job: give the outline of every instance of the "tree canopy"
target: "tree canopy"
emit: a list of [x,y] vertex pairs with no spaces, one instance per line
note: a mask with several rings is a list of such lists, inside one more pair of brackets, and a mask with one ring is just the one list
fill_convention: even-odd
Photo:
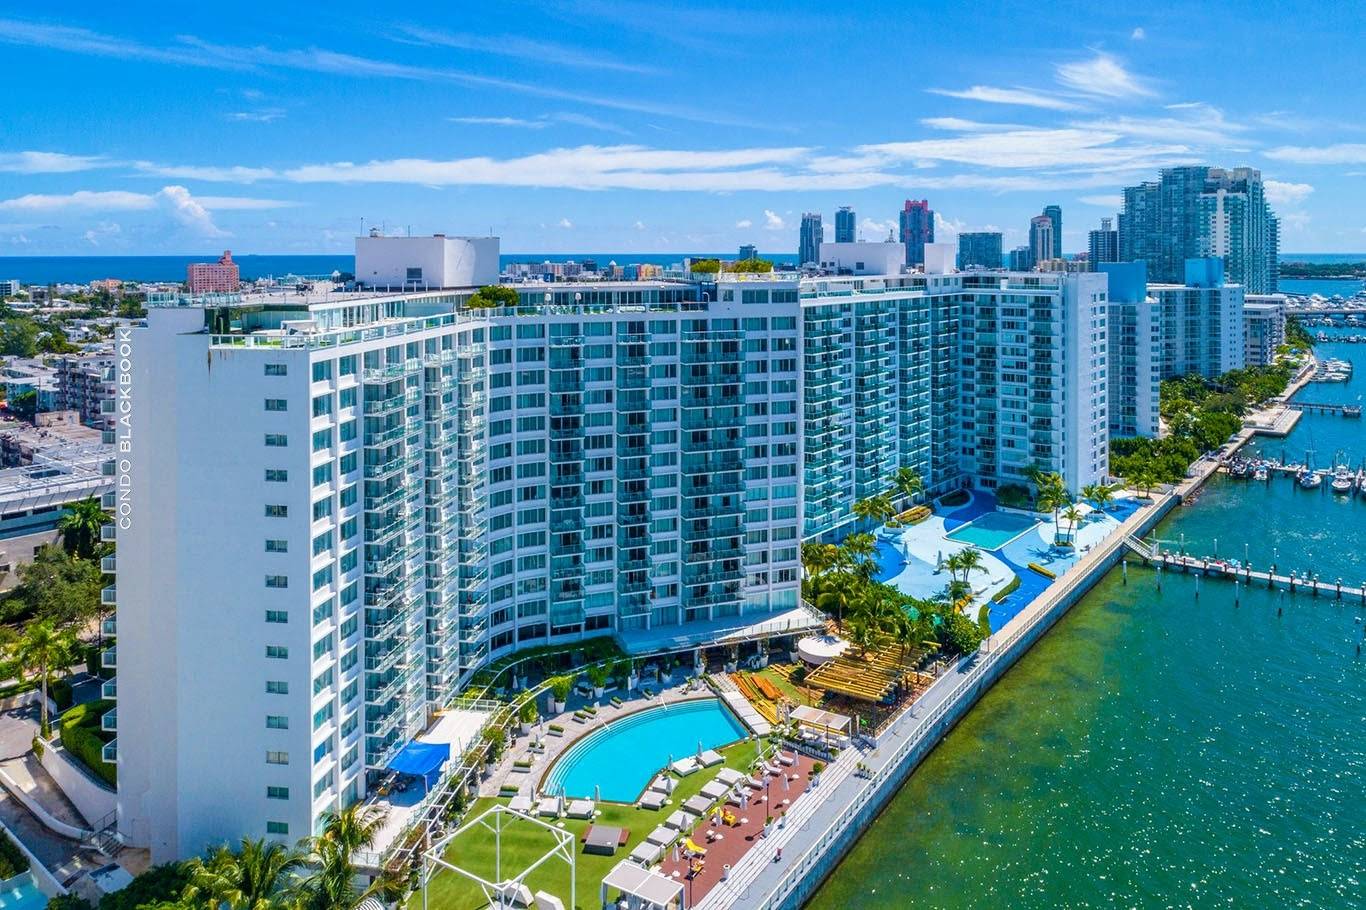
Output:
[[521,299],[515,289],[505,285],[488,285],[477,290],[466,303],[469,308],[498,308],[515,307],[519,305]]

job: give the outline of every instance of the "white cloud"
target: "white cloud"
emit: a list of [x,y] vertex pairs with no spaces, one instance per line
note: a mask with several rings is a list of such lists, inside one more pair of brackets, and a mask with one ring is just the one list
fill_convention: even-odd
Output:
[[494,117],[465,116],[448,118],[452,122],[470,125],[483,125],[535,129],[542,129],[550,125],[549,120],[499,116]]
[[110,166],[111,162],[101,156],[84,156],[42,151],[22,151],[11,153],[0,153],[0,171],[12,173],[29,174],[70,173]]
[[606,53],[581,50],[574,46],[534,40],[511,34],[496,35],[452,32],[415,26],[400,26],[396,39],[401,42],[466,50],[551,65],[635,73],[654,73],[659,71],[643,65],[626,61]]
[[133,164],[140,173],[174,179],[214,182],[252,183],[260,180],[273,179],[278,176],[277,172],[269,168],[236,166],[177,166],[163,165],[151,162],[140,161]]
[[265,198],[235,197],[218,196],[197,196],[197,201],[211,211],[254,210],[266,210],[297,207],[303,204],[296,201]]
[[565,229],[572,229],[574,225],[567,217],[563,217],[559,220],[558,225],[559,227]]
[[639,231],[643,231],[647,229],[645,224],[641,221],[637,219],[633,226],[635,230]]
[[102,241],[110,237],[118,236],[123,232],[120,224],[113,222],[102,222],[94,228],[86,230],[82,238],[92,246],[99,246]]
[[286,113],[285,108],[271,107],[250,111],[243,111],[231,112],[226,115],[227,119],[236,122],[248,122],[269,123],[285,117]]
[[1320,165],[1329,164],[1366,164],[1366,143],[1341,143],[1317,147],[1295,146],[1284,146],[1271,149],[1265,152],[1266,157],[1276,160],[1287,161],[1295,163]]
[[1105,194],[1101,195],[1086,195],[1078,197],[1080,202],[1089,205],[1117,210],[1123,207],[1123,199],[1121,195],[1115,194]]
[[863,234],[868,240],[879,241],[885,239],[889,232],[895,231],[898,225],[895,219],[888,219],[881,221],[870,218],[862,218],[860,224]]
[[753,223],[751,219],[741,219],[734,224],[737,229],[747,229],[752,227]]
[[150,195],[123,191],[87,191],[83,190],[63,195],[31,194],[0,201],[0,210],[32,212],[80,211],[127,211],[151,209],[156,205]]
[[951,237],[956,239],[957,235],[967,230],[967,224],[959,219],[949,220],[941,212],[934,212],[936,242],[947,242]]
[[156,200],[164,211],[183,226],[206,237],[230,236],[215,225],[209,212],[201,203],[194,199],[186,187],[172,185],[165,187],[155,195]]
[[764,211],[765,221],[764,227],[768,230],[780,230],[784,229],[785,225],[783,218],[773,211],[767,209]]
[[1146,39],[1146,33],[1144,27],[1135,27],[1131,33],[1131,40],[1140,41]]
[[1072,169],[1094,167],[1098,168],[1149,167],[1168,160],[1190,158],[1191,149],[1183,145],[1123,144],[1121,132],[1076,128],[1014,130],[992,133],[974,133],[948,138],[877,144],[858,147],[857,151],[874,158],[873,164],[930,159],[968,165],[1018,170],[1055,167]]
[[1264,188],[1267,199],[1272,205],[1294,207],[1304,202],[1315,189],[1311,184],[1286,182],[1268,179],[1264,181]]
[[958,132],[992,132],[1017,129],[1027,129],[1028,127],[1012,124],[1000,124],[983,122],[953,117],[921,118],[920,123],[930,128]]
[[953,90],[936,88],[926,89],[930,93],[950,97],[991,103],[1032,107],[1054,110],[1077,110],[1080,105],[1052,94],[1021,88],[1004,88],[981,85],[975,85],[967,89]]
[[1061,64],[1056,67],[1055,74],[1057,81],[1066,88],[1088,95],[1115,98],[1147,97],[1155,94],[1142,81],[1129,72],[1117,58],[1104,53],[1097,53],[1094,57],[1088,60]]

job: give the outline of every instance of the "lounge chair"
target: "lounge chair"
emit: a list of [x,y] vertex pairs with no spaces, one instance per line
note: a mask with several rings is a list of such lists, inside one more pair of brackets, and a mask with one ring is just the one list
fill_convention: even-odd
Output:
[[796,763],[795,756],[785,753],[779,753],[777,757],[778,762],[784,766],[791,767]]
[[740,772],[730,768],[724,768],[716,775],[716,780],[728,786],[732,786],[744,780],[744,776]]
[[507,882],[499,888],[503,900],[516,906],[525,907],[530,907],[534,899],[532,892],[526,885],[516,882]]
[[535,906],[535,910],[565,910],[564,905],[560,898],[554,896],[543,891],[539,891],[534,894]]
[[531,797],[526,795],[517,795],[512,798],[509,803],[509,809],[519,812],[527,814],[531,813],[534,805]]
[[702,767],[711,767],[720,764],[724,762],[724,758],[719,752],[709,749],[702,752],[698,757]]
[[696,758],[691,756],[675,761],[671,766],[671,770],[680,776],[685,777],[697,771],[702,767]]
[[744,780],[745,785],[752,789],[758,790],[759,789],[763,789],[764,785],[762,781],[756,776],[752,776]]
[[661,825],[649,833],[646,837],[646,842],[660,846],[665,847],[672,843],[678,836],[678,831],[665,825]]
[[589,800],[574,800],[569,803],[566,813],[567,817],[577,819],[590,819],[594,816],[595,805],[593,801]]
[[643,795],[639,802],[641,808],[653,810],[658,810],[664,806],[667,800],[667,796],[662,793],[651,791]]
[[671,780],[665,775],[658,775],[650,785],[649,790],[666,794],[672,792],[672,787]]
[[559,813],[560,803],[559,799],[552,797],[547,797],[540,800],[537,806],[537,814],[541,816],[552,817],[558,817]]
[[699,795],[696,795],[684,802],[683,807],[689,811],[694,813],[700,816],[704,816],[710,809],[713,801]]
[[714,780],[706,785],[701,789],[700,794],[708,799],[715,800],[719,799],[725,795],[729,791],[729,787],[718,780]]
[[692,822],[696,821],[696,816],[681,810],[675,810],[663,823],[678,832],[690,827]]

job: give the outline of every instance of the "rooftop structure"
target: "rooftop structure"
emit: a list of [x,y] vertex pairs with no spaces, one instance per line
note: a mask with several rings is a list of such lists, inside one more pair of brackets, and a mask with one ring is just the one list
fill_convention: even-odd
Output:
[[187,286],[190,294],[221,293],[236,291],[240,283],[240,271],[238,265],[231,259],[231,251],[225,251],[216,263],[193,263],[187,266]]

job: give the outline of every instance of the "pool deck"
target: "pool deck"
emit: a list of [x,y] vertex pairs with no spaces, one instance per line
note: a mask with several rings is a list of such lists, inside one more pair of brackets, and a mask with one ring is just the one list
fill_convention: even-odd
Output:
[[[479,796],[497,797],[504,786],[515,786],[519,795],[535,795],[556,760],[574,744],[612,721],[662,705],[717,697],[715,692],[697,682],[688,690],[684,682],[656,692],[654,698],[647,698],[637,690],[626,697],[616,690],[605,693],[602,699],[571,697],[565,711],[555,716],[541,718],[526,735],[519,735],[509,744],[494,771],[479,787]],[[574,711],[597,704],[597,716],[583,723],[575,719]],[[545,745],[545,752],[531,752],[530,745],[538,739]],[[515,761],[529,759],[533,762],[530,769],[515,768]],[[555,735],[548,727],[553,723],[565,728],[563,735]],[[610,699],[614,694],[623,699],[622,707],[611,706]]]
[[[965,611],[974,620],[981,605],[988,602],[992,631],[999,631],[1045,590],[1052,580],[1028,568],[1029,563],[1039,564],[1061,577],[1090,551],[1116,531],[1140,506],[1132,497],[1118,496],[1103,515],[1085,502],[1076,505],[1085,515],[1074,535],[1075,547],[1058,548],[1051,545],[1055,530],[1052,513],[1028,513],[1021,510],[1008,510],[1039,521],[996,550],[977,548],[982,556],[981,567],[972,574],[973,599]],[[879,529],[876,557],[880,567],[876,578],[916,597],[931,598],[941,593],[951,580],[947,570],[935,568],[951,555],[976,546],[946,535],[999,508],[993,495],[977,490],[967,504],[946,512],[934,514],[922,522],[903,528]],[[990,600],[1016,577],[1020,579],[1019,587],[997,604]]]

